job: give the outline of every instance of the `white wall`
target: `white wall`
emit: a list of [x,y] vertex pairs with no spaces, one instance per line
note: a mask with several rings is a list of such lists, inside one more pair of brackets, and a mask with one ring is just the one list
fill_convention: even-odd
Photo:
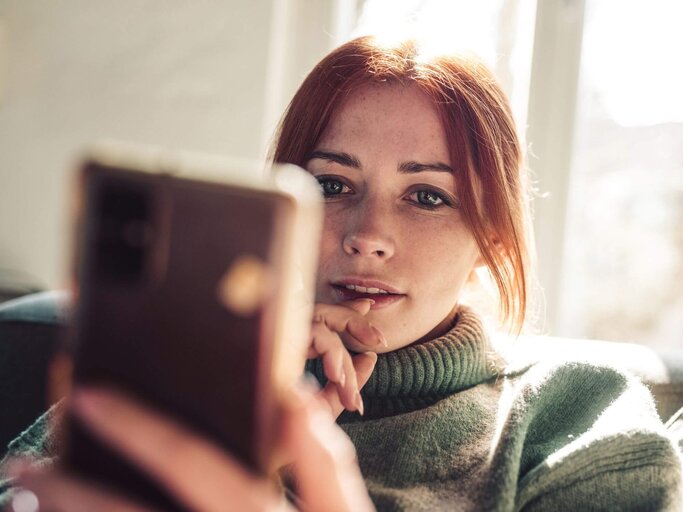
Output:
[[95,2],[91,0],[0,0],[0,105],[0,279],[10,271],[25,273],[46,289],[64,286],[70,249],[69,224],[70,163],[83,145],[103,136],[248,158],[260,158],[268,135],[288,98],[308,69],[332,45],[331,18],[335,2],[307,0],[260,0],[240,1],[192,0],[118,0],[114,2]]

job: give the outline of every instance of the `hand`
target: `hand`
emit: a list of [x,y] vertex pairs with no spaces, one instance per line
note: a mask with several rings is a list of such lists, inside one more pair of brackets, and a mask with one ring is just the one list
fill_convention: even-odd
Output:
[[[264,511],[293,511],[270,481],[251,472],[218,447],[159,414],[115,393],[89,390],[77,392],[73,397],[71,407],[95,435],[147,472],[186,508],[201,511],[225,510]],[[306,510],[368,511],[373,509],[355,459],[355,450],[347,436],[334,424],[334,420],[320,398],[305,390],[295,390],[284,406],[280,446],[294,462],[293,472],[302,506]],[[23,488],[13,502],[14,510],[19,511],[20,500],[37,500],[41,510],[66,511],[138,512],[146,509],[130,501],[56,470],[34,470],[24,466],[14,470],[18,485]]]
[[328,382],[322,392],[322,396],[328,402],[333,416],[336,417],[345,409],[363,414],[364,409],[360,391],[369,378],[377,360],[377,354],[369,351],[352,357],[343,343],[340,334],[344,333],[351,336],[361,344],[369,349],[387,345],[386,340],[381,332],[369,322],[365,316],[369,311],[373,303],[372,299],[360,299],[336,305],[320,304],[315,305],[311,335],[311,344],[307,358],[321,357]]

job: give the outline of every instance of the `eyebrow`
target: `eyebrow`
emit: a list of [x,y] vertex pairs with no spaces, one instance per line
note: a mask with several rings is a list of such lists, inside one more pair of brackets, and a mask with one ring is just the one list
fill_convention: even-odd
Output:
[[[344,166],[357,169],[361,169],[361,165],[358,159],[348,153],[323,150],[316,150],[309,156],[308,160],[315,159],[320,159],[337,163]],[[427,163],[423,163],[411,161],[399,163],[398,172],[408,174],[426,171],[436,171],[453,173],[453,169],[449,166],[441,162]]]
[[399,172],[406,173],[416,173],[424,171],[436,171],[453,173],[453,169],[449,166],[445,164],[440,162],[430,163],[421,163],[413,161],[404,162],[399,165]]
[[359,169],[361,168],[360,162],[356,158],[349,154],[344,152],[336,152],[321,150],[316,150],[309,156],[308,160],[315,159],[320,159],[337,163],[344,166]]

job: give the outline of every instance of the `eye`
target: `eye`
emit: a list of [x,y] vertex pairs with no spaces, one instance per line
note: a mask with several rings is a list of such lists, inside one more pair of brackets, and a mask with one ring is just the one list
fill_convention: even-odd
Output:
[[428,190],[421,190],[416,193],[417,195],[417,202],[426,206],[438,206],[444,203],[443,199],[438,193]]
[[316,177],[316,178],[320,185],[324,196],[327,198],[349,193],[352,190],[347,185],[338,179],[330,177],[322,176]]
[[408,196],[409,200],[417,204],[418,206],[429,209],[437,209],[444,206],[453,206],[454,202],[445,194],[432,189],[422,189],[411,192]]

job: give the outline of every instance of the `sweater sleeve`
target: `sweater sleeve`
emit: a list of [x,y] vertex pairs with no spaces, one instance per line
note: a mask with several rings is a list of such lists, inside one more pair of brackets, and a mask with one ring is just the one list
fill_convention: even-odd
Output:
[[522,504],[519,509],[526,512],[552,510],[618,510],[622,511],[665,510],[681,510],[680,463],[667,439],[653,435],[649,436],[636,434],[626,439],[616,437],[583,448],[562,459],[561,463],[554,461],[546,461],[543,470],[530,479],[520,496]]
[[[555,439],[550,444],[553,448],[546,451],[520,479],[516,507],[526,512],[546,510],[680,510],[682,505],[682,460],[680,448],[677,441],[659,420],[649,391],[635,378],[612,368],[579,365],[562,373],[564,381],[559,385],[551,379],[545,383],[551,399],[544,409],[552,408],[555,403],[568,403],[566,395],[571,392],[572,410],[554,410],[550,416],[563,418],[566,427],[557,431],[574,433],[565,435],[564,444]],[[605,408],[598,414],[583,414],[601,400],[600,393],[609,399]],[[539,439],[526,439],[538,451]],[[536,417],[546,416],[547,411],[536,411]],[[572,424],[581,424],[581,428],[571,428]]]
[[666,426],[669,431],[677,443],[680,449],[683,451],[683,408],[681,408],[668,420]]
[[13,492],[13,481],[6,472],[11,460],[18,458],[30,460],[37,465],[43,466],[52,464],[57,457],[56,441],[59,434],[59,426],[62,407],[62,401],[53,406],[41,416],[15,439],[9,443],[7,453],[0,462],[0,510],[8,504]]

